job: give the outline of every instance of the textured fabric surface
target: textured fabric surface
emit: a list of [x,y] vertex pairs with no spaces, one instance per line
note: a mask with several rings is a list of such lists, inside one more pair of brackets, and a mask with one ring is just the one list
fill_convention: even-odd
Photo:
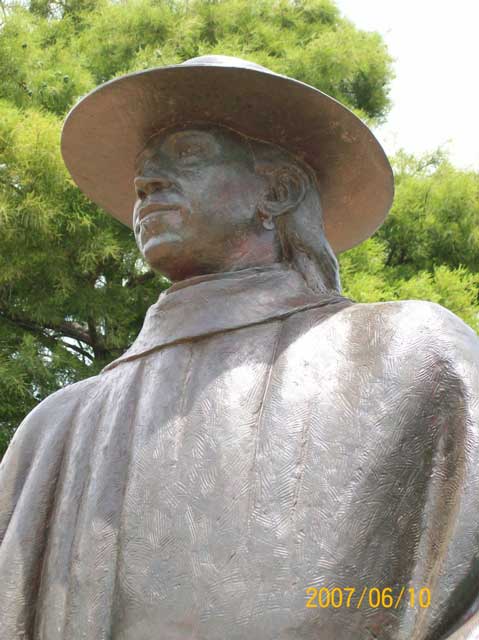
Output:
[[[194,282],[167,295],[211,308],[203,335],[188,336],[189,328],[169,342],[150,313],[136,347],[100,375],[61,390],[42,402],[19,427],[0,469],[0,638],[45,640],[318,640],[434,640],[445,637],[477,597],[479,511],[478,348],[476,335],[454,315],[435,304],[416,302],[355,304],[339,299],[309,301],[294,273],[288,281],[296,292],[285,309],[284,270],[258,271],[226,314],[218,309],[224,294],[225,278]],[[411,608],[405,601],[397,608],[306,609],[306,587],[399,588],[431,588],[431,607]],[[269,308],[259,319],[255,296],[264,295],[263,285],[270,289]],[[245,327],[230,326],[239,304]]]

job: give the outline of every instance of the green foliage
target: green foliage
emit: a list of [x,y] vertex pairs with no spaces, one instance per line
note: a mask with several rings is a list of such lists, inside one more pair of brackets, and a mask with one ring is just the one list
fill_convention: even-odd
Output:
[[178,63],[188,58],[209,53],[239,55],[318,87],[345,103],[365,118],[375,121],[383,119],[389,106],[387,91],[392,76],[391,60],[379,35],[358,30],[342,16],[331,0],[258,0],[253,3],[248,0],[169,0],[130,0],[126,3],[104,0],[72,0],[60,3],[43,0],[31,0],[30,5],[12,4],[0,34],[0,75],[4,97],[19,107],[40,106],[60,116],[74,103],[75,99],[96,85],[120,74],[153,66]]
[[[19,422],[40,400],[62,386],[94,374],[129,347],[140,329],[146,310],[169,283],[148,271],[138,253],[131,232],[89,202],[72,183],[60,158],[59,145],[61,125],[66,113],[78,98],[102,82],[126,72],[180,62],[188,58],[211,53],[238,55],[320,88],[347,105],[371,124],[383,121],[389,108],[388,86],[392,77],[391,60],[379,35],[358,30],[342,16],[332,0],[46,0],[0,1],[4,16],[0,31],[0,424],[0,456]],[[397,192],[394,208],[386,224],[370,240],[340,257],[345,293],[362,302],[424,297],[445,305],[477,329],[478,175],[455,170],[441,152],[419,160],[402,153],[396,158]]]
[[194,56],[210,53],[240,55],[320,87],[372,121],[383,119],[388,107],[387,89],[391,76],[390,59],[379,36],[355,30],[330,0],[275,1],[217,0],[134,0],[121,2],[106,0],[32,0],[28,3],[2,1],[4,18],[0,33],[0,272],[0,456],[18,423],[38,401],[64,385],[97,373],[103,366],[126,350],[139,332],[146,310],[169,283],[148,271],[138,254],[131,232],[88,201],[72,183],[60,157],[59,144],[62,119],[77,99],[100,83],[125,72],[179,62]]
[[101,212],[81,194],[68,176],[59,152],[60,119],[55,114],[32,106],[22,109],[3,99],[0,103],[0,223],[2,232],[0,247],[0,451],[4,450],[12,433],[20,421],[37,402],[64,385],[92,375],[125,350],[137,334],[147,308],[154,301],[166,282],[146,272],[128,230]]
[[15,8],[0,30],[0,74],[2,90],[1,97],[9,101],[18,107],[41,107],[55,114],[62,115],[79,95],[87,92],[93,85],[94,81],[88,69],[78,58],[79,52],[69,46],[75,35],[74,25],[71,19],[53,20],[42,19],[20,8]]
[[477,331],[479,327],[479,176],[476,172],[461,171],[452,166],[443,152],[438,152],[417,159],[401,151],[394,160],[396,191],[393,207],[385,223],[371,239],[342,255],[340,261],[345,294],[360,302],[365,302],[410,299],[423,299],[439,303],[454,312]]

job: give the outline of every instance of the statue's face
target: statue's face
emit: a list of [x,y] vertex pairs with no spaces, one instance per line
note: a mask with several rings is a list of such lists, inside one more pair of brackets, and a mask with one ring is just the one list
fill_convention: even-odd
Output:
[[201,127],[171,129],[153,138],[138,159],[135,183],[137,197],[133,214],[133,227],[138,247],[151,267],[165,274],[173,280],[234,268],[234,260],[249,251],[257,238],[264,230],[256,214],[258,202],[264,191],[264,180],[255,173],[253,160],[247,140],[223,127]]

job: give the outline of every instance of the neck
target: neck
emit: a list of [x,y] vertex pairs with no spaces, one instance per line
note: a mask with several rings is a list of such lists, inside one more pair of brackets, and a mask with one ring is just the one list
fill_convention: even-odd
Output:
[[290,264],[283,262],[276,262],[269,265],[266,265],[247,267],[243,269],[234,269],[229,271],[217,272],[206,274],[198,275],[175,282],[166,290],[166,294],[173,292],[188,286],[203,282],[212,280],[234,278],[246,275],[251,275],[278,270],[290,270]]
[[282,256],[279,241],[269,231],[253,238],[249,236],[240,236],[225,242],[221,249],[221,255],[212,255],[202,259],[195,263],[179,265],[177,269],[172,269],[172,263],[168,265],[170,269],[169,277],[171,281],[176,283],[199,276],[232,272],[252,268],[266,267],[281,262]]
[[229,247],[228,254],[225,258],[223,271],[232,271],[246,268],[266,266],[280,262],[282,258],[282,254],[279,241],[274,231],[264,231],[253,239],[250,236],[241,238],[231,246]]

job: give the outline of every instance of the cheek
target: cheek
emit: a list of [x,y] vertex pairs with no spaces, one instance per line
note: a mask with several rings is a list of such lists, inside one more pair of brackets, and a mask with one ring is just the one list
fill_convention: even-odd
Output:
[[220,167],[216,171],[197,184],[195,190],[191,195],[192,210],[197,216],[215,218],[222,217],[224,224],[250,220],[255,214],[257,202],[257,185],[250,175],[242,175],[241,171],[235,172],[234,170],[226,171]]

